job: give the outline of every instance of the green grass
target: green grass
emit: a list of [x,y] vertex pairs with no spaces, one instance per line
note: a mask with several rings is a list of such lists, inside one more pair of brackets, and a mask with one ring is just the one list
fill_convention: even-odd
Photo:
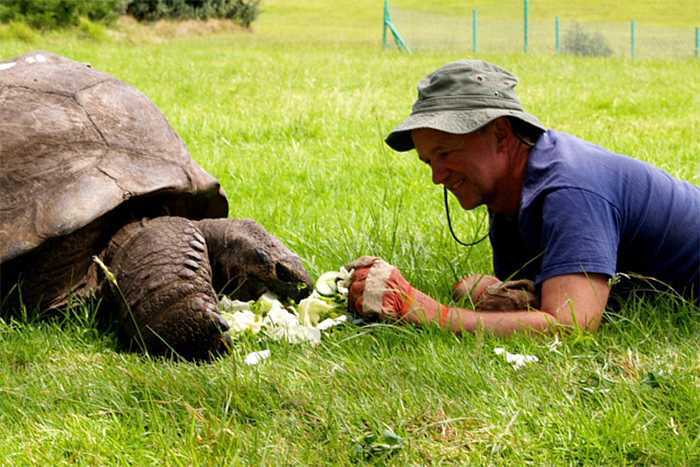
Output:
[[[678,57],[688,58],[694,54],[694,28],[700,26],[700,3],[694,0],[667,2],[647,1],[614,3],[602,1],[588,1],[564,2],[560,0],[529,1],[529,51],[554,53],[554,17],[560,16],[562,40],[574,22],[580,22],[586,31],[602,33],[616,56],[630,56],[630,20],[638,21],[636,56],[649,58]],[[418,0],[390,0],[393,21],[411,49],[452,49],[469,53],[472,49],[471,11],[476,8],[479,12],[478,39],[480,52],[501,53],[521,52],[523,45],[523,0],[446,0],[438,2],[429,2]],[[357,0],[337,9],[332,2],[321,0],[294,2],[282,0],[269,0],[263,4],[263,12],[257,27],[280,36],[280,40],[296,42],[301,39],[316,42],[366,42],[376,43],[380,37],[383,8],[379,0]]]
[[[628,21],[633,18],[651,24],[671,26],[697,26],[700,19],[700,6],[693,0],[679,0],[664,3],[646,0],[619,2],[615,4],[602,0],[581,1],[543,0],[529,1],[531,19],[549,19],[558,14],[563,18],[581,21]],[[269,12],[281,18],[297,16],[307,22],[316,20],[320,23],[325,19],[331,25],[342,23],[358,24],[379,20],[374,26],[380,26],[383,11],[382,6],[383,2],[374,0],[358,0],[343,4],[338,8],[331,2],[324,0],[306,0],[302,2],[291,2],[284,0],[266,0],[262,5],[264,14],[261,18]],[[434,1],[412,0],[389,0],[391,8],[453,15],[468,14],[475,8],[486,15],[503,19],[511,19],[522,15],[524,0],[448,0]]]
[[[630,57],[630,22],[633,18],[637,23],[636,57],[688,57],[694,54],[694,28],[700,26],[700,3],[692,1],[668,2],[624,2],[620,4],[599,1],[587,2],[566,2],[552,1],[529,1],[528,51],[553,53],[555,48],[554,27],[555,17],[559,16],[562,42],[576,21],[586,32],[601,34],[615,55]],[[403,37],[413,49],[459,47],[466,51],[472,51],[472,9],[478,10],[478,47],[481,52],[513,53],[523,49],[523,0],[499,1],[460,1],[446,2],[437,7],[428,2],[406,1],[392,2],[393,19]]]
[[[403,464],[609,464],[697,465],[700,461],[700,314],[698,308],[661,298],[628,301],[620,313],[607,313],[607,322],[596,335],[576,334],[555,347],[552,338],[453,336],[436,330],[382,325],[337,329],[317,348],[244,340],[232,356],[207,366],[154,360],[116,352],[113,337],[96,332],[91,309],[78,306],[62,322],[27,320],[0,325],[0,459],[11,465],[42,464],[347,464],[353,462]],[[428,170],[414,154],[394,155],[381,140],[409,112],[417,80],[445,62],[463,57],[465,51],[450,49],[406,55],[379,50],[379,13],[365,1],[339,3],[274,1],[263,3],[265,11],[253,31],[166,39],[125,25],[117,39],[112,31],[99,43],[71,31],[41,35],[32,46],[6,36],[0,43],[0,57],[8,58],[33,49],[51,50],[87,62],[138,87],[161,108],[200,164],[222,181],[231,201],[231,217],[253,217],[298,252],[314,277],[362,254],[380,255],[398,266],[415,285],[447,303],[451,282],[464,273],[490,270],[490,249],[484,244],[465,250],[451,241],[442,212],[441,190],[431,184]],[[537,54],[491,54],[482,56],[515,72],[522,80],[518,91],[526,108],[549,125],[660,166],[678,177],[700,184],[700,84],[700,60],[585,59]],[[495,346],[540,357],[540,362],[517,372],[492,353]],[[480,213],[462,213],[454,202],[455,226],[462,237],[476,237]],[[380,438],[388,427],[403,440],[397,450],[370,450],[370,434]],[[241,364],[245,353],[266,347],[272,350],[270,361],[253,368]]]
[[[700,6],[694,0],[682,0],[661,3],[651,0],[627,1],[615,3],[602,0],[580,1],[544,0],[530,0],[529,5],[531,19],[550,19],[557,15],[564,19],[571,19],[579,21],[599,21],[604,22],[619,21],[626,22],[633,18],[644,23],[669,26],[697,26],[700,19]],[[419,0],[394,0],[389,3],[395,7],[430,12],[440,12],[448,14],[462,14],[475,8],[486,15],[503,19],[509,19],[522,15],[524,4],[523,0],[446,0],[439,2],[426,2]]]

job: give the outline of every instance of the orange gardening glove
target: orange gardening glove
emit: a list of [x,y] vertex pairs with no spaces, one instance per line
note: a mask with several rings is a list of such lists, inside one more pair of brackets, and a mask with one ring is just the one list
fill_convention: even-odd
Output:
[[503,282],[492,275],[473,274],[464,277],[453,286],[453,300],[460,301],[469,296],[475,310],[488,311],[513,310],[522,310],[539,307],[539,301],[535,291],[535,287],[532,281],[523,279]]
[[443,315],[447,316],[447,307],[421,292],[410,285],[397,268],[377,257],[363,256],[347,265],[346,269],[353,270],[349,292],[348,302],[350,310],[364,318],[385,319],[401,319],[410,313],[424,313],[427,318],[432,319],[437,313],[442,323]]

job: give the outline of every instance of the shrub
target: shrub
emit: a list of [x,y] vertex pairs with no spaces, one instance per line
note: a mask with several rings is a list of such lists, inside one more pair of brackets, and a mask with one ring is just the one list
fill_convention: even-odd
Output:
[[0,6],[0,22],[22,21],[37,29],[53,29],[79,25],[79,16],[85,16],[92,21],[108,23],[113,22],[117,17],[125,12],[126,0],[101,0],[97,1],[89,0],[1,0],[4,2]]
[[88,18],[84,17],[80,17],[79,22],[78,28],[83,36],[94,40],[98,42],[104,41],[107,37],[107,33],[103,25],[92,21]]
[[14,38],[26,43],[32,44],[38,41],[40,35],[36,32],[29,26],[25,23],[20,21],[13,21],[9,23],[7,31],[8,38]]
[[564,36],[563,47],[564,52],[575,55],[586,56],[608,56],[612,55],[612,50],[609,46],[606,39],[600,32],[592,33],[586,32],[580,24],[574,22],[572,26]]
[[211,18],[227,18],[247,28],[256,19],[259,13],[259,6],[260,0],[130,0],[126,11],[140,21],[155,21],[161,19],[194,19],[205,20]]
[[90,21],[107,24],[113,24],[118,18],[126,13],[126,8],[129,0],[81,0],[80,2],[79,15],[87,17]]
[[260,0],[247,1],[241,1],[239,0],[235,9],[231,9],[226,13],[225,18],[235,20],[248,29],[255,19],[256,19],[260,12],[259,6]]

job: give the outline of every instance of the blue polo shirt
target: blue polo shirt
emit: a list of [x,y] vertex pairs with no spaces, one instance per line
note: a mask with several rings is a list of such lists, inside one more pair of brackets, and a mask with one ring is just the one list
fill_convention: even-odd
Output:
[[493,215],[490,239],[492,243],[495,275],[500,278],[529,278],[539,285],[548,278],[571,273],[598,273],[611,276],[618,272],[654,277],[684,294],[697,297],[700,292],[700,188],[675,178],[647,163],[614,153],[565,133],[549,130],[542,135],[530,153],[518,216],[512,219],[499,215]]

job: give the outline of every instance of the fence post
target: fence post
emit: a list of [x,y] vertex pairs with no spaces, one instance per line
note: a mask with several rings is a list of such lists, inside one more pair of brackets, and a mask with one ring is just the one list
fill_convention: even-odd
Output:
[[632,19],[630,25],[630,52],[631,58],[635,58],[636,54],[637,36],[637,27],[636,20]]
[[389,5],[388,0],[384,0],[384,9],[383,32],[383,44],[386,49],[388,45],[387,36],[387,28],[391,33],[395,43],[399,50],[410,53],[410,50],[401,36],[398,31],[392,20]]
[[695,30],[695,57],[700,57],[700,27],[696,27]]
[[523,49],[524,53],[528,52],[528,32],[529,25],[528,16],[529,4],[528,0],[524,0],[524,36]]
[[472,49],[473,53],[478,53],[478,13],[477,9],[473,9],[472,12]]
[[388,0],[384,0],[383,26],[383,33],[382,38],[383,44],[383,48],[386,49],[388,45],[387,40],[387,33],[388,25],[389,17],[388,19],[389,13]]
[[558,54],[560,53],[560,20],[559,16],[555,16],[555,53]]

